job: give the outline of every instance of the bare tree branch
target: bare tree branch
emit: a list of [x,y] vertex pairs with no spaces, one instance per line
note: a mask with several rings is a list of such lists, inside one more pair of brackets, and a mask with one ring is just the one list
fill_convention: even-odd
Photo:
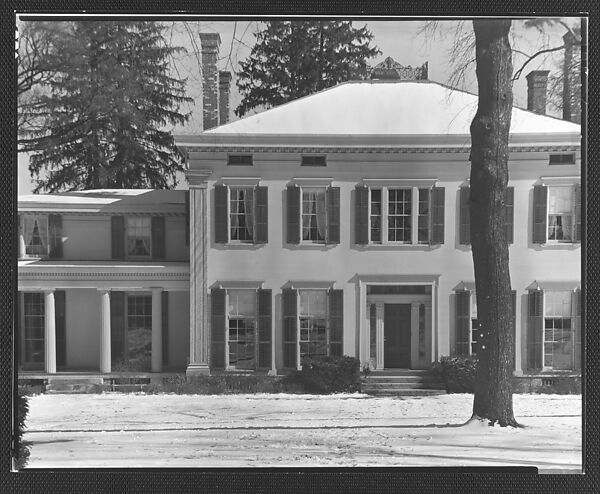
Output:
[[541,50],[530,56],[523,64],[514,74],[512,81],[514,81],[518,79],[527,65],[533,60],[539,56],[543,54],[548,53],[559,51],[564,49],[564,46],[561,46],[552,48]]

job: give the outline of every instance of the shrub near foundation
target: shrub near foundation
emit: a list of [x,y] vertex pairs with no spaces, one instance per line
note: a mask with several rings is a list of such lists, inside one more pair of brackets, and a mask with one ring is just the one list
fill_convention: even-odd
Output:
[[438,379],[444,382],[446,389],[448,393],[473,393],[475,384],[475,372],[477,364],[477,358],[469,356],[456,356],[452,357],[446,356],[441,358],[439,362],[435,362],[431,368]]
[[302,363],[302,370],[294,373],[287,376],[286,381],[300,384],[307,393],[325,394],[334,393],[358,392],[361,390],[360,363],[358,359],[346,356],[341,357],[323,356],[324,357],[305,358]]
[[14,433],[15,444],[16,448],[15,453],[15,460],[14,465],[17,470],[21,469],[26,466],[30,453],[29,449],[30,443],[23,440],[23,436],[26,426],[26,421],[29,411],[27,391],[19,386],[17,398],[17,427]]
[[286,382],[283,377],[255,376],[227,374],[204,376],[197,376],[189,378],[182,374],[163,378],[161,382],[153,382],[143,388],[145,393],[152,394],[168,393],[181,394],[200,394],[204,395],[219,394],[242,394],[265,393],[297,393],[301,389],[299,385]]

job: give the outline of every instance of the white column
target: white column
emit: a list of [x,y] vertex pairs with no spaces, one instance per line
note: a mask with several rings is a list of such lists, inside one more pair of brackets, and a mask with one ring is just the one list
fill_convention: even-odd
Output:
[[23,233],[23,229],[21,225],[19,225],[18,246],[18,253],[19,259],[22,259],[26,257],[26,249],[24,237]]
[[419,310],[421,303],[418,301],[412,301],[411,304],[411,323],[410,356],[411,354],[410,365],[411,369],[415,369],[419,367],[418,363],[419,363],[418,349],[419,341]]
[[110,303],[110,292],[107,290],[100,290],[101,302],[100,300],[101,319],[100,342],[100,373],[111,373],[111,326]]
[[383,369],[385,364],[384,359],[384,302],[377,302],[376,307],[376,369]]
[[430,350],[431,346],[431,342],[433,338],[432,331],[433,324],[432,323],[432,304],[431,300],[425,301],[425,357],[424,368],[428,368],[430,363],[434,361],[433,355]]
[[271,368],[268,372],[268,376],[277,376],[276,363],[276,353],[275,328],[274,319],[275,321],[274,313],[275,303],[274,305],[273,300],[271,300],[272,313],[271,322]]
[[45,331],[44,335],[45,339],[45,373],[52,374],[56,373],[56,340],[55,317],[55,299],[53,290],[44,291],[45,307]]
[[209,211],[207,207],[207,180],[213,170],[189,170],[185,173],[189,184],[190,201],[190,351],[189,362],[186,372],[187,376],[210,374],[209,361],[210,330],[208,321],[207,272],[207,251],[210,240],[208,236],[208,217]]
[[437,284],[432,284],[431,305],[431,357],[432,361],[437,361],[439,356],[437,354],[437,340],[438,336],[437,333],[438,329],[437,318],[437,309],[438,303]]
[[520,314],[520,299],[517,294],[515,302],[515,339],[514,343],[515,349],[515,365],[513,374],[519,376],[523,375],[522,364],[522,330]]
[[152,288],[152,332],[151,363],[151,368],[152,372],[162,372],[162,288]]

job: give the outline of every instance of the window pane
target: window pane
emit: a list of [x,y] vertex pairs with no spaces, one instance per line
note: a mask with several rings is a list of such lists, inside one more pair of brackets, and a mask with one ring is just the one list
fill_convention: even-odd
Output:
[[228,290],[229,306],[229,316],[245,316],[253,318],[256,317],[257,309],[257,304],[256,300],[257,298],[256,291],[252,290]]
[[127,368],[130,370],[145,371],[149,371],[151,367],[152,325],[152,299],[150,295],[140,294],[127,294]]
[[558,187],[549,187],[548,192],[548,240],[568,241],[572,241],[573,225],[573,187],[560,186]]
[[326,215],[326,193],[324,188],[304,188],[302,191],[302,240],[311,241],[317,243],[321,243],[325,242],[327,216]]
[[411,209],[412,207],[412,189],[389,189],[388,194],[388,240],[398,242],[411,243],[412,215]]
[[127,217],[127,237],[128,255],[134,257],[149,257],[151,254],[151,217]]

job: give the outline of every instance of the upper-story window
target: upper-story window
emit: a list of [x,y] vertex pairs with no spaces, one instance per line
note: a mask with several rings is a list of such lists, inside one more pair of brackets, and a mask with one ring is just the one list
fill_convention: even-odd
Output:
[[429,187],[382,185],[375,184],[371,186],[357,186],[356,191],[356,244],[436,244],[443,243],[444,237],[444,189],[439,187]]
[[[464,245],[470,245],[470,207],[469,203],[470,197],[470,186],[464,186],[459,189],[459,240],[459,244]],[[514,240],[514,186],[507,187],[504,203],[505,209],[505,216],[504,229],[506,238],[509,244],[512,244]]]
[[549,156],[549,165],[572,165],[576,164],[575,153],[551,153]]
[[533,203],[533,242],[538,244],[577,243],[581,242],[581,185],[558,184],[556,185],[542,185],[534,187]]
[[292,244],[338,244],[340,240],[340,191],[339,187],[316,185],[308,183],[300,185],[294,184],[287,186],[287,243]]
[[127,255],[130,257],[151,257],[151,243],[152,239],[151,230],[151,221],[150,217],[127,217]]
[[250,154],[228,154],[228,166],[253,166],[253,156]]
[[20,220],[19,229],[19,257],[40,257],[61,258],[63,254],[62,243],[62,216],[58,214],[43,215],[41,214],[22,214],[18,216]]
[[215,188],[215,206],[214,210],[215,232],[215,242],[223,244],[234,244],[239,243],[246,244],[262,244],[268,242],[268,192],[267,187],[255,185],[233,185],[217,184]]
[[325,243],[327,231],[327,218],[326,195],[326,190],[323,186],[322,188],[302,188],[302,240],[318,243]]
[[113,259],[130,259],[134,260],[153,259],[164,259],[166,255],[165,222],[165,216],[134,215],[128,216],[115,215],[111,217],[111,250]]
[[301,166],[323,167],[327,165],[326,155],[302,155],[301,160]]

